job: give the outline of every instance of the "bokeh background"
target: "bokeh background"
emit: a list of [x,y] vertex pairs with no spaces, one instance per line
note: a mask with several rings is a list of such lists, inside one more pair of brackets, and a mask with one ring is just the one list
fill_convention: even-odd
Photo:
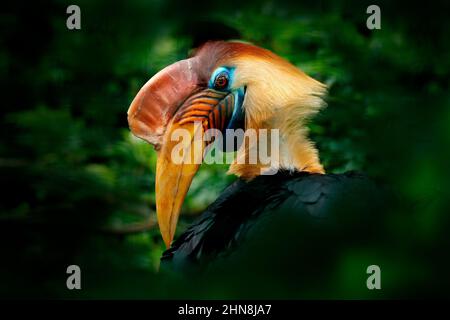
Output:
[[[165,282],[156,272],[163,246],[155,220],[154,184],[155,154],[151,146],[133,137],[127,127],[126,112],[132,99],[142,85],[161,68],[187,56],[190,49],[209,39],[242,39],[270,49],[329,86],[328,107],[310,123],[312,139],[316,142],[327,171],[337,173],[353,170],[361,171],[395,192],[401,206],[380,217],[383,237],[362,249],[338,250],[333,264],[323,266],[333,275],[326,285],[308,291],[300,284],[286,294],[283,287],[274,287],[272,297],[312,298],[389,298],[447,296],[450,288],[449,230],[450,98],[449,93],[450,53],[448,13],[450,9],[444,2],[341,1],[287,2],[269,0],[227,1],[142,1],[56,1],[10,2],[1,5],[0,27],[1,121],[0,130],[0,296],[6,298],[252,298],[252,292],[238,287],[203,286],[195,288]],[[203,166],[194,181],[185,203],[178,232],[182,231],[234,178],[226,175],[226,166]],[[382,267],[382,292],[369,292],[365,286],[366,272],[360,267],[376,263]],[[66,287],[66,267],[73,263],[82,268],[82,291],[69,291]],[[374,2],[381,7],[382,30],[366,29],[366,7]],[[68,31],[66,9],[72,3],[81,7],[81,30]]]

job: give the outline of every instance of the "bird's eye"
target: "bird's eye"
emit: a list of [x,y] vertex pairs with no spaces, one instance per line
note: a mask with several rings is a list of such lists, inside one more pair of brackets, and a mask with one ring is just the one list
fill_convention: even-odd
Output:
[[226,72],[222,72],[216,76],[214,83],[214,88],[219,90],[227,88],[229,80],[228,75]]

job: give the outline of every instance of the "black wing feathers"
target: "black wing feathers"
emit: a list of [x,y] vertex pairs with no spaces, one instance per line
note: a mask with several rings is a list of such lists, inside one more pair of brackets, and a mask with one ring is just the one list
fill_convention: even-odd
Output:
[[[249,182],[238,180],[228,187],[214,203],[210,205],[194,224],[189,227],[173,244],[171,248],[163,254],[162,261],[164,267],[183,269],[204,265],[219,257],[223,258],[239,248],[246,240],[254,238],[270,241],[272,234],[279,224],[281,228],[282,221],[289,221],[290,227],[296,228],[295,224],[302,228],[309,224],[315,224],[340,227],[344,230],[349,226],[356,226],[360,229],[360,222],[370,220],[372,215],[376,212],[379,189],[372,181],[360,174],[350,172],[343,174],[329,174],[325,175],[302,173],[281,172],[272,176],[260,176]],[[294,244],[296,240],[290,236],[289,242]]]

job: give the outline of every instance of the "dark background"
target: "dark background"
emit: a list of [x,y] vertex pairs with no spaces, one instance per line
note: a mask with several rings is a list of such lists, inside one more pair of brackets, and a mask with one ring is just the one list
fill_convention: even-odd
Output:
[[[448,15],[450,10],[446,2],[340,1],[315,1],[311,3],[268,1],[135,1],[61,1],[13,2],[1,5],[0,28],[1,119],[0,132],[0,293],[1,297],[44,298],[172,298],[177,297],[252,298],[251,291],[225,285],[194,288],[165,282],[156,272],[163,246],[155,220],[154,187],[155,154],[152,147],[132,137],[127,127],[126,112],[135,94],[150,77],[165,66],[186,57],[191,48],[208,39],[242,39],[267,48],[286,58],[310,75],[329,86],[328,108],[312,121],[310,128],[327,171],[335,173],[358,169],[394,191],[402,206],[380,216],[381,237],[363,248],[337,249],[333,263],[322,267],[331,275],[328,282],[308,290],[300,284],[288,290],[274,285],[272,297],[313,298],[389,298],[447,296],[450,288],[449,230],[450,225],[448,196],[450,124],[449,91],[450,52]],[[189,191],[178,231],[182,231],[234,178],[225,175],[226,166],[202,166]],[[365,287],[365,267],[377,263],[382,269],[382,291],[372,292]],[[66,267],[72,264],[80,265],[82,272],[82,291],[69,291],[66,287]],[[381,6],[382,30],[366,29],[366,9],[371,3]],[[81,30],[68,30],[66,9],[72,3],[81,7]],[[297,267],[300,274],[304,270],[301,262]]]

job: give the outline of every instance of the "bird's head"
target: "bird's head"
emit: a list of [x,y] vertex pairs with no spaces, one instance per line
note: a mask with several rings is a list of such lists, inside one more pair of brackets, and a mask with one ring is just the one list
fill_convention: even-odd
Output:
[[[324,85],[308,76],[287,61],[267,50],[247,43],[216,41],[208,42],[195,51],[191,57],[177,62],[165,68],[152,77],[140,90],[134,99],[128,111],[128,123],[133,134],[152,144],[158,152],[156,175],[156,203],[158,220],[162,236],[167,246],[172,242],[182,204],[194,176],[202,162],[204,148],[209,144],[203,136],[208,129],[214,129],[224,133],[226,129],[278,129],[280,141],[277,162],[270,165],[276,168],[323,173],[323,169],[319,161],[316,149],[306,137],[305,121],[323,106],[322,97],[326,90]],[[249,164],[244,162],[231,164],[230,172],[249,180],[259,174],[264,166],[260,163]],[[249,151],[248,144],[242,144],[236,156],[246,158]]]

